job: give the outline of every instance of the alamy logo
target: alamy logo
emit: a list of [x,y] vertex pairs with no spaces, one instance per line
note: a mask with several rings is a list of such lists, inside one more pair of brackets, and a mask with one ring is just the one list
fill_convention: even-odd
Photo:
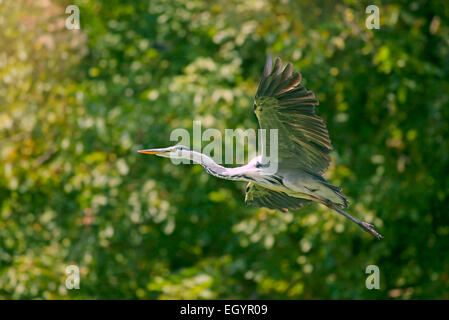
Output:
[[78,6],[74,5],[69,5],[66,9],[66,13],[71,15],[66,19],[65,25],[66,23],[66,28],[69,30],[79,30],[80,28],[80,11]]
[[365,272],[368,274],[370,274],[367,278],[365,282],[366,288],[370,290],[375,289],[379,289],[380,287],[380,274],[379,267],[376,265],[369,265],[368,267],[367,265]]
[[379,13],[379,8],[375,5],[370,5],[366,7],[365,13],[370,14],[366,19],[365,22],[366,28],[371,29],[380,29],[380,23],[379,18],[380,14]]
[[[257,131],[253,129],[225,129],[224,138],[218,129],[209,128],[202,131],[201,121],[193,121],[193,150],[203,153],[211,158],[218,164],[245,164],[245,145],[247,145],[247,150],[248,160],[254,157],[258,154],[263,156],[264,174],[273,174],[277,172],[278,158],[278,129],[258,129]],[[190,148],[191,135],[186,129],[178,128],[171,132],[169,140]],[[172,164],[186,164],[191,161],[188,159],[183,159],[171,158]],[[203,149],[202,142],[209,142]],[[222,150],[223,145],[225,150],[224,157]],[[236,142],[234,147],[234,138]]]
[[68,267],[67,265],[65,272],[68,276],[65,284],[67,289],[70,290],[76,289],[80,289],[80,274],[79,267],[75,265],[69,265]]

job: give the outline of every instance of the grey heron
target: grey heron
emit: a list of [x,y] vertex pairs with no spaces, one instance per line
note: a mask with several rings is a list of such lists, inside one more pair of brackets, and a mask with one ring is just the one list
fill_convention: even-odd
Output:
[[[276,172],[267,172],[266,160],[263,154],[256,157],[243,166],[234,168],[228,168],[218,164],[208,156],[180,145],[165,148],[140,150],[137,152],[179,159],[187,159],[203,166],[206,172],[219,178],[247,182],[245,201],[247,205],[277,209],[285,212],[289,209],[300,209],[305,203],[318,202],[336,211],[352,221],[376,238],[381,239],[382,235],[375,231],[374,226],[368,223],[360,221],[343,210],[348,207],[348,202],[341,189],[328,182],[322,177],[329,165],[331,159],[329,154],[332,148],[327,128],[322,119],[315,114],[315,107],[319,103],[314,93],[301,84],[302,80],[301,74],[293,69],[292,63],[287,63],[284,68],[280,58],[276,59],[273,67],[271,58],[269,55],[254,100],[253,108],[261,129],[278,129],[278,152]],[[267,143],[266,149],[270,148]]]

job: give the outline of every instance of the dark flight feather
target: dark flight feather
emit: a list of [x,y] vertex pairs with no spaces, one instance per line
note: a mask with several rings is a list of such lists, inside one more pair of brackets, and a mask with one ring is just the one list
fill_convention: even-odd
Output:
[[272,64],[271,57],[268,57],[259,87],[255,97],[254,107],[261,129],[278,129],[278,142],[279,166],[302,169],[314,174],[322,175],[329,165],[330,161],[329,152],[333,150],[327,129],[322,119],[315,114],[315,106],[319,104],[315,94],[301,84],[302,78],[301,74],[293,70],[293,65],[289,62],[283,70],[281,59],[276,58],[273,69],[269,70]]

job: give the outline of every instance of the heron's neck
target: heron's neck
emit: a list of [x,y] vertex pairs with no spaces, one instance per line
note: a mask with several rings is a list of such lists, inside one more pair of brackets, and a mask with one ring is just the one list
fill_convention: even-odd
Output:
[[245,173],[247,171],[245,170],[246,166],[239,167],[235,168],[227,168],[220,165],[216,163],[213,159],[208,156],[201,153],[195,151],[191,151],[192,161],[200,165],[204,168],[206,172],[212,175],[223,179],[234,180],[239,180],[246,181],[248,180]]

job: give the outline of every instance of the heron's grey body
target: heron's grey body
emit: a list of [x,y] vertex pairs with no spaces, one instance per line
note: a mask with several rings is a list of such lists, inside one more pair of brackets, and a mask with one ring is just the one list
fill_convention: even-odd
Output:
[[293,72],[293,66],[290,62],[283,68],[281,60],[277,58],[273,67],[269,56],[254,101],[253,108],[262,129],[278,129],[278,156],[276,160],[276,169],[274,173],[271,167],[264,165],[270,162],[264,155],[266,150],[271,150],[269,143],[261,154],[245,165],[237,168],[227,168],[217,164],[210,157],[182,146],[178,146],[162,149],[152,149],[138,151],[166,157],[188,159],[203,166],[206,172],[219,178],[249,182],[246,189],[245,204],[250,205],[285,211],[289,209],[300,209],[304,203],[313,201],[326,205],[353,221],[366,231],[378,238],[383,237],[375,231],[372,225],[362,222],[345,212],[342,208],[347,208],[348,203],[340,188],[332,185],[323,178],[323,174],[329,166],[332,147],[327,129],[322,119],[315,114],[315,107],[319,103],[313,92],[301,85],[302,77],[298,72]]
[[[290,197],[305,200],[301,202],[312,201],[320,202],[327,205],[331,202],[342,207],[347,207],[347,200],[341,192],[341,189],[330,184],[322,177],[308,173],[302,170],[287,170],[280,168],[274,175],[263,164],[262,156],[258,156],[253,159],[246,165],[235,168],[227,168],[217,164],[214,160],[207,156],[195,151],[189,150],[190,157],[194,162],[202,165],[207,173],[222,179],[250,182],[247,189],[245,203],[248,205],[255,205],[266,206],[270,203],[258,203],[260,200],[260,188],[265,188],[275,192],[282,193]],[[260,186],[259,191],[250,192],[253,184]],[[292,207],[285,203],[285,208],[281,206],[275,207],[278,209],[287,209]],[[270,208],[276,208],[273,206],[267,206]]]

